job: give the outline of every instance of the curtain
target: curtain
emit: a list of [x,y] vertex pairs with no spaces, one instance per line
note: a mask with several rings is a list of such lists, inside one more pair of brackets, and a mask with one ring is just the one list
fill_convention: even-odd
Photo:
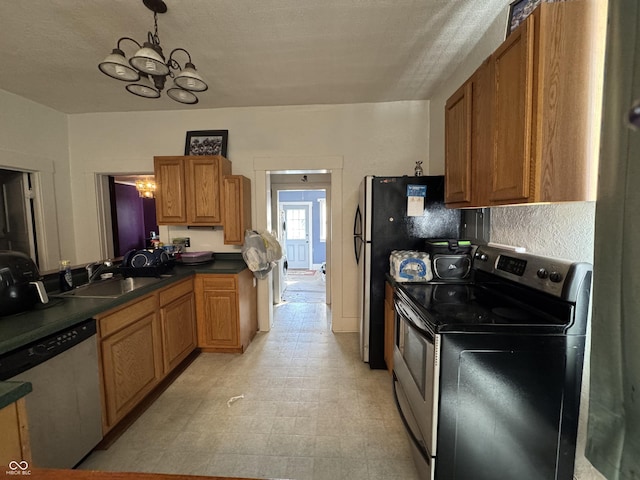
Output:
[[596,468],[610,480],[640,479],[640,131],[632,131],[625,120],[631,106],[640,96],[640,7],[637,0],[610,1],[605,76],[604,104],[595,234],[590,396],[586,456]]

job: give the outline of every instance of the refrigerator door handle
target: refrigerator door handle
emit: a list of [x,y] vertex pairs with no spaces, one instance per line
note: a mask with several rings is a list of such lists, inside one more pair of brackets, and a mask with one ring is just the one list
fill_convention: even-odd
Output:
[[358,204],[355,214],[353,231],[354,239],[354,252],[357,265],[360,259],[362,247],[363,240],[362,235],[362,216],[359,204]]

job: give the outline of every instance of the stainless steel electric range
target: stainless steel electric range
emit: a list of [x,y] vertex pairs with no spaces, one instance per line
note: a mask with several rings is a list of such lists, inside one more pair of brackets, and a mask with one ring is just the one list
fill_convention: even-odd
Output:
[[591,265],[544,257],[481,245],[474,255],[472,281],[467,284],[397,284],[394,296],[396,324],[394,356],[394,389],[399,409],[412,442],[414,458],[423,478],[442,480],[484,480],[507,479],[530,480],[572,480],[573,474],[591,280]]

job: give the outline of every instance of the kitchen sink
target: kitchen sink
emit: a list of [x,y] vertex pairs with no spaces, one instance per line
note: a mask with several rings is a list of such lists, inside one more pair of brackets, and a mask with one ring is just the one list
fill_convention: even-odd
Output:
[[124,278],[117,276],[112,278],[98,281],[80,286],[67,292],[50,295],[52,297],[60,297],[67,298],[71,297],[80,298],[116,298],[140,288],[160,282],[164,278],[152,277],[132,277]]

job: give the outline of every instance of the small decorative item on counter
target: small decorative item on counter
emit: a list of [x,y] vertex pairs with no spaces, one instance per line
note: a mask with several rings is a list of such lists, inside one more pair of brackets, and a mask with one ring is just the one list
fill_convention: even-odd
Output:
[[416,161],[415,172],[415,176],[421,176],[423,175],[423,171],[422,166],[421,166],[423,162],[421,161]]
[[155,231],[151,231],[150,234],[150,238],[151,248],[156,249],[160,247],[160,242],[161,244],[159,237]]
[[71,268],[69,260],[61,260],[60,263],[59,281],[60,285],[60,291],[63,292],[69,291],[73,289],[73,282]]

